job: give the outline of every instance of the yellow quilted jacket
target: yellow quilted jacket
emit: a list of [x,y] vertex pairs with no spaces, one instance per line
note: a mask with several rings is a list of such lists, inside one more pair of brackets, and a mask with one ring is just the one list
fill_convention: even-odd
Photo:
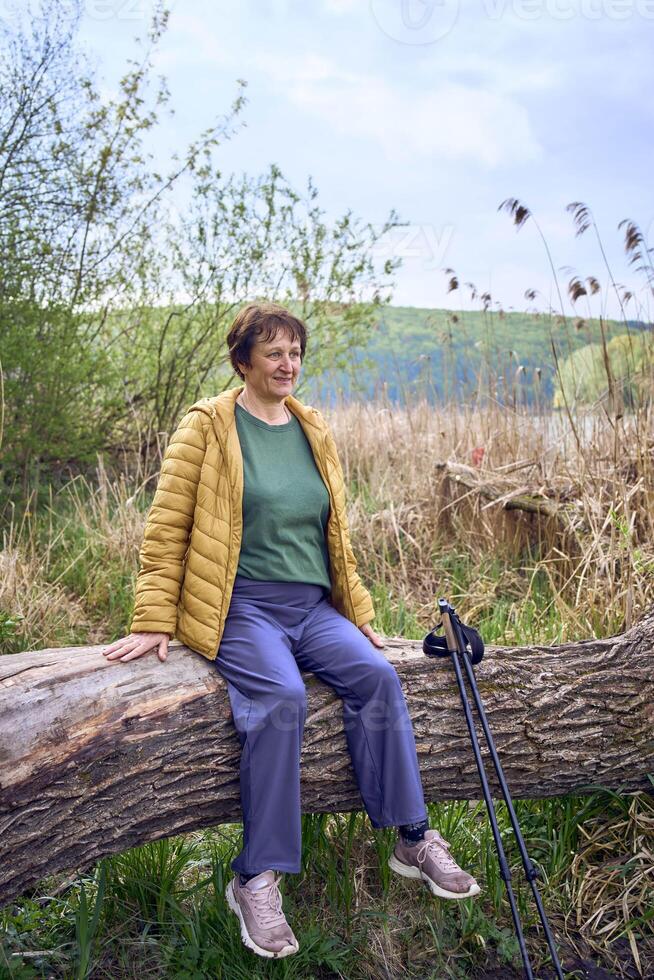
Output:
[[[216,657],[230,603],[242,538],[243,461],[235,421],[235,403],[242,386],[194,403],[182,418],[167,447],[155,495],[148,516],[141,548],[131,632],[166,632],[211,661]],[[334,439],[321,413],[289,395],[284,402],[298,419],[311,446],[319,472],[329,492],[330,508],[326,534],[330,564],[332,606],[359,627],[374,618],[373,604],[356,571],[347,522],[344,479]]]

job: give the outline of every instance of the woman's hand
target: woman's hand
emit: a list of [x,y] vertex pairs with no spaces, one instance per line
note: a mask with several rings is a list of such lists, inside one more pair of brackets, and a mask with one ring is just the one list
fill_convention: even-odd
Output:
[[373,630],[369,624],[364,624],[358,628],[368,638],[373,645],[379,648],[384,648],[384,643],[380,636]]
[[169,633],[133,632],[127,636],[115,641],[102,650],[103,655],[109,661],[119,660],[124,662],[132,660],[142,656],[156,647],[160,662],[166,661],[169,638]]

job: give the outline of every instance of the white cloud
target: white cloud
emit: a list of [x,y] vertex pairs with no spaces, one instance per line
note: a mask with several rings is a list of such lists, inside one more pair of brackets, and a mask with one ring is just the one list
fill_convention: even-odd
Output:
[[308,55],[289,64],[263,55],[257,59],[257,66],[292,104],[326,123],[336,135],[373,140],[390,160],[405,164],[415,155],[456,160],[470,159],[492,168],[501,164],[529,161],[541,157],[541,147],[532,131],[526,109],[512,97],[477,87],[449,82],[426,85],[412,92],[398,85],[393,87],[383,78],[343,70],[322,56]]
[[[479,80],[485,89],[491,89],[495,94],[510,95],[518,93],[547,92],[564,88],[569,81],[566,70],[561,64],[551,60],[546,63],[542,61],[538,62],[532,57],[527,64],[514,58],[493,57],[476,51],[457,50],[451,54],[442,53],[437,63],[437,76],[443,78],[467,78]],[[423,78],[433,77],[435,73],[435,63],[433,58],[425,57],[417,66],[417,70]]]

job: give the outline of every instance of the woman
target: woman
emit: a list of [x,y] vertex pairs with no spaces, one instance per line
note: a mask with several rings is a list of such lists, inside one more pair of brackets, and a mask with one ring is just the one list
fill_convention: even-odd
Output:
[[106,659],[128,661],[154,648],[165,661],[171,635],[212,661],[226,683],[241,746],[240,785],[243,816],[243,848],[230,865],[236,873],[225,890],[228,903],[239,919],[243,943],[261,956],[278,958],[297,952],[298,943],[283,913],[278,872],[301,872],[300,754],[306,710],[306,693],[300,670],[312,671],[342,697],[346,738],[362,798],[373,827],[398,826],[400,834],[389,863],[398,874],[424,881],[435,895],[459,900],[479,893],[479,885],[449,856],[447,843],[428,824],[412,728],[398,675],[379,649],[384,643],[371,626],[374,606],[356,571],[347,524],[343,476],[333,438],[321,414],[293,397],[308,337],[303,322],[279,305],[249,304],[237,314],[227,338],[231,362],[243,385],[192,405],[170,440],[144,534],[131,634],[103,650]]

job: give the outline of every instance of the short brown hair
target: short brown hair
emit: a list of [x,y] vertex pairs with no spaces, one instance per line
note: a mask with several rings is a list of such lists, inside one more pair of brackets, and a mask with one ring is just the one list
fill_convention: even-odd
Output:
[[253,303],[247,305],[240,310],[233,321],[227,337],[227,342],[231,364],[240,378],[245,379],[238,366],[239,362],[250,367],[250,355],[252,348],[257,341],[265,342],[271,340],[280,329],[289,333],[292,339],[298,341],[301,347],[301,357],[304,358],[307,339],[307,329],[304,323],[285,308],[272,302]]

